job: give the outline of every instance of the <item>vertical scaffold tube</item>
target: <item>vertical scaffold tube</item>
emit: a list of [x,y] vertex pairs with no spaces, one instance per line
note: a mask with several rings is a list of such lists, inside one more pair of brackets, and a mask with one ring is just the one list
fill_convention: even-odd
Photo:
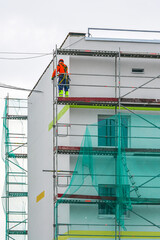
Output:
[[121,70],[120,72],[121,68],[119,67],[121,67],[120,63],[121,65],[121,58],[120,51],[120,47],[119,49],[119,64],[118,69],[119,81],[118,79],[119,93],[118,100],[119,106],[119,111],[120,109],[121,102],[120,101],[121,95],[121,76],[120,78]]
[[118,218],[118,239],[120,240],[121,238],[121,116],[119,112],[118,114],[118,148],[117,165],[117,206],[118,214],[117,212]]
[[[55,213],[56,199],[56,195],[55,188],[56,190],[55,184],[56,186],[55,171],[55,146],[56,148],[55,136],[56,132],[55,123],[54,118],[55,120],[55,112],[56,96],[55,92],[56,84],[54,79],[53,82],[53,202],[54,200],[53,209],[54,213],[53,214],[53,219],[54,223],[53,224],[54,228],[53,235],[53,239],[55,240],[56,226],[56,224],[55,219],[56,221]],[[55,56],[56,52],[54,50],[53,53],[53,69],[54,71],[54,66]]]
[[7,155],[8,151],[9,153],[8,136],[8,121],[7,117],[8,113],[9,97],[8,95],[7,98],[5,100],[5,114],[4,118],[5,124],[4,122],[2,123],[6,126],[2,126],[5,127],[5,182],[6,190],[5,188],[6,194],[5,192],[6,198],[6,210],[5,208],[6,212],[6,240],[9,240],[8,230],[9,228],[9,199],[8,195],[9,193],[9,186],[8,181],[9,183],[9,178],[8,174],[9,170]]
[[[115,98],[117,98],[117,55],[115,58]],[[117,104],[115,107],[115,114],[117,114]]]
[[[55,103],[56,109],[55,116],[56,117],[52,120],[55,121],[55,140],[56,144],[55,149],[55,194],[57,197],[58,192],[57,179],[58,181],[57,176],[57,167],[58,161],[57,157],[58,147],[58,118],[57,120],[58,114],[58,104],[57,106],[58,97],[57,92],[58,94],[58,84],[57,67],[58,64],[57,59],[57,44],[56,47],[56,54],[55,59],[56,75],[56,80],[55,85],[56,83],[55,96],[56,96]],[[58,240],[57,231],[58,233],[57,228],[57,205],[58,203],[56,199],[56,203],[54,211],[55,211],[55,240]]]
[[[55,142],[54,136],[55,128],[54,124],[55,110],[54,97],[55,99],[54,86],[54,79],[53,82],[53,222],[54,220],[53,224],[54,228],[53,226],[53,239],[56,239],[54,238],[55,232],[55,210],[54,212],[55,206],[55,185],[54,172],[54,168],[55,156],[54,152]],[[54,55],[55,53],[53,49],[53,51],[53,71],[54,69]]]
[[[117,140],[118,142],[117,136],[118,138],[118,128],[117,113],[117,104],[115,107],[115,131],[116,145],[117,147]],[[117,98],[117,55],[115,58],[115,98]],[[116,206],[115,213],[115,240],[117,240],[117,208]],[[117,187],[117,155],[114,157],[115,161],[115,184]]]

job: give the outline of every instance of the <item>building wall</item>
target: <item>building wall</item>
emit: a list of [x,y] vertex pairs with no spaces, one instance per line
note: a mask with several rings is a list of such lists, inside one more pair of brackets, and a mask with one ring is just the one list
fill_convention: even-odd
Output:
[[[52,111],[53,105],[52,84],[50,79],[52,72],[52,65],[50,65],[38,83],[35,89],[42,90],[44,93],[38,93],[32,92],[29,98],[29,181],[29,239],[53,239],[53,196],[52,173],[47,173],[41,172],[45,169],[53,169],[53,148],[52,144],[53,138],[53,134],[52,130],[48,131],[48,124],[52,121],[53,117]],[[99,75],[115,75],[115,59],[111,58],[62,56],[58,56],[58,59],[64,58],[65,62],[69,67],[69,73],[71,73],[71,85],[100,85],[104,87],[96,86],[97,87],[86,86],[70,86],[70,97],[115,97],[115,89],[107,86],[115,86],[115,76],[97,76]],[[58,146],[80,146],[85,132],[85,126],[75,126],[71,124],[93,124],[98,122],[98,115],[114,115],[114,109],[86,108],[69,108],[59,121],[62,125],[58,130]],[[100,218],[97,213],[98,205],[88,205],[60,204],[58,208],[58,221],[65,224],[76,223],[82,223],[105,224],[100,227],[76,226],[72,226],[71,230],[82,230],[113,231],[114,227],[107,224],[114,224],[114,218]],[[121,86],[129,86],[133,88],[122,88],[119,96],[122,96],[136,87],[159,75],[159,60],[139,59],[132,59],[122,58],[120,70],[122,76],[126,75],[130,77],[121,77]],[[81,37],[69,37],[64,45],[66,48],[70,44],[70,48],[75,49],[81,49],[117,51],[121,49],[122,51],[159,52],[159,44],[113,42],[97,41],[90,41]],[[159,172],[156,167],[157,163],[157,158],[150,156],[149,160],[143,156],[139,157],[129,156],[127,160],[129,168],[136,174],[140,174],[143,168],[145,174],[155,175]],[[137,205],[134,210],[157,223],[160,209],[156,206],[141,206]],[[77,160],[77,156],[58,155],[58,170],[74,170],[75,165]],[[129,98],[159,98],[159,89],[151,90],[145,89],[140,89],[126,96]],[[147,223],[143,219],[139,219],[135,214],[131,213],[129,219],[126,219],[126,224],[131,225],[138,222],[141,226]],[[115,166],[113,156],[106,159],[103,157],[104,166],[107,165],[107,171],[113,173]],[[65,184],[67,185],[67,177],[57,179],[63,187],[58,187],[58,193],[64,193],[66,189]],[[149,147],[150,143],[145,140],[137,142],[136,140],[132,142],[132,147]],[[149,197],[156,194],[156,187],[153,191],[147,192],[145,188],[141,190],[144,197]],[[129,231],[146,231],[146,227],[142,226],[136,228],[131,226],[126,229]],[[132,68],[144,68],[144,74],[131,74]],[[159,78],[146,86],[150,87],[160,87]],[[45,197],[36,204],[36,197],[45,190]],[[69,230],[66,225],[59,228],[59,233],[65,233]],[[136,179],[137,185],[148,179],[144,176],[142,180]],[[115,180],[112,178],[108,178],[107,183],[112,184]],[[147,231],[157,231],[156,227],[150,227]],[[159,111],[153,112],[153,111],[148,114],[159,115]],[[147,80],[138,76],[151,76]],[[63,106],[58,106],[58,113],[62,110]],[[97,147],[97,141],[95,140],[92,145]],[[135,113],[149,113],[141,110]],[[79,137],[71,136],[79,134]],[[87,75],[76,75],[78,73]],[[156,148],[157,141],[156,144],[152,143]],[[157,120],[156,125],[160,122]],[[152,183],[157,185],[157,182]],[[78,42],[82,38],[82,40]]]
[[[35,90],[39,90],[43,92],[39,93],[33,91],[29,97],[28,102],[29,111],[28,118],[28,167],[29,189],[29,240],[36,239],[52,239],[53,233],[53,177],[53,173],[44,173],[43,170],[53,170],[53,141],[52,143],[53,136],[52,129],[49,133],[48,128],[48,124],[52,121],[53,117],[53,104],[52,100],[53,96],[52,91],[53,86],[51,80],[51,75],[53,67],[51,63],[35,88]],[[43,191],[45,196],[42,195],[42,199],[37,202],[37,198]]]
[[[114,217],[108,216],[100,217],[98,214],[98,205],[83,205],[71,204],[70,213],[70,223],[73,224],[71,228],[72,230],[76,230],[82,233],[82,232],[92,230],[97,231],[114,231],[114,226],[110,226],[110,224],[114,224]],[[146,115],[139,114],[135,116],[129,113],[131,120],[131,142],[130,147],[135,148],[148,148],[153,149],[159,148],[160,141],[159,136],[159,128],[154,128],[148,121],[157,126],[159,125],[160,116],[156,116],[151,113]],[[152,176],[157,176],[159,173],[159,169],[157,168],[159,155],[155,155],[152,153],[146,154],[142,152],[141,154],[126,154],[126,162],[131,174],[134,176],[135,186],[138,186],[152,178]],[[86,118],[90,129],[91,136],[95,134],[96,130],[92,126],[97,123],[98,115],[110,115],[114,112],[110,110],[79,109],[81,110],[72,109],[70,114],[72,118],[72,121],[80,124],[84,124]],[[147,231],[155,232],[159,229],[151,225],[148,229],[145,225],[148,223],[143,219],[130,212],[129,217],[125,219],[127,231],[132,231],[136,234],[143,231],[147,234]],[[133,211],[152,221],[156,224],[158,224],[158,216],[160,212],[159,206],[143,205],[133,205]],[[114,174],[115,170],[115,161],[114,157],[108,156],[99,156],[96,161],[97,165],[94,165],[94,169],[99,169],[101,173]],[[142,198],[160,198],[157,189],[160,187],[158,178],[156,178],[138,189]],[[115,177],[102,177],[98,180],[98,184],[115,184]],[[83,186],[79,189],[77,194],[93,195],[91,188],[95,187],[91,184],[88,193],[83,190]],[[85,132],[84,127],[79,127],[79,130],[75,128],[71,128],[71,132],[78,134],[82,133],[82,136]],[[71,156],[71,169],[74,170],[77,157]],[[98,145],[92,136],[92,141],[94,148]],[[132,191],[130,197],[137,197],[135,191]],[[76,145],[80,145],[83,140],[78,138]],[[87,224],[97,224],[97,226],[88,226]],[[74,225],[75,224],[86,224],[86,226]],[[81,115],[85,116],[84,119],[80,118]],[[132,185],[130,181],[131,189],[132,190]],[[141,125],[141,129],[137,127]],[[71,145],[73,145],[73,141],[71,141]],[[135,227],[136,224],[140,225]],[[140,118],[144,118],[144,120]]]
[[[76,97],[115,97],[115,62],[115,58],[81,57],[71,57],[70,64],[71,81],[71,85],[88,85],[83,87],[79,86],[70,86],[70,92],[71,96]],[[157,77],[160,73],[159,68],[159,64],[160,60],[142,59],[129,59],[121,58],[121,62],[120,73],[122,77],[120,79],[121,90],[120,91],[120,96],[122,97],[126,94],[131,91],[135,88],[140,86],[153,78]],[[140,88],[129,94],[125,96],[128,98],[153,98],[151,97],[159,98],[159,89],[149,89],[156,87],[160,85],[160,79],[158,78],[147,84],[143,87],[149,87],[146,89]],[[132,68],[144,68],[144,74],[138,74],[132,73]],[[119,91],[117,87],[117,97],[119,95]],[[118,86],[119,79],[117,76],[117,86]],[[80,74],[75,76],[74,73]],[[102,76],[104,75],[111,75],[109,76]],[[117,70],[117,74],[118,76],[118,68]]]

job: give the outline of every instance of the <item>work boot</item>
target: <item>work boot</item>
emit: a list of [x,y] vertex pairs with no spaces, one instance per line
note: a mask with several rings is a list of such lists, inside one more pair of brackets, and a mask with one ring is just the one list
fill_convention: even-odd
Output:
[[63,90],[59,90],[59,97],[63,97]]
[[67,90],[65,93],[65,97],[69,97],[69,92]]

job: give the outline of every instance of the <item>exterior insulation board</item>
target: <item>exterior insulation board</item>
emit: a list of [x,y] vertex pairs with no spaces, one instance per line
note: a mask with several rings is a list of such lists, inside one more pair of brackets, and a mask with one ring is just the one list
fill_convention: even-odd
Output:
[[52,129],[49,133],[48,128],[48,123],[52,120],[53,116],[52,105],[53,107],[52,98],[52,89],[51,74],[54,65],[50,64],[45,73],[40,80],[34,90],[39,90],[43,92],[39,93],[33,91],[30,95],[28,101],[29,112],[28,117],[28,167],[29,189],[29,234],[29,240],[36,239],[52,239],[53,233],[53,190],[52,173],[44,173],[43,170],[53,170],[53,152]]

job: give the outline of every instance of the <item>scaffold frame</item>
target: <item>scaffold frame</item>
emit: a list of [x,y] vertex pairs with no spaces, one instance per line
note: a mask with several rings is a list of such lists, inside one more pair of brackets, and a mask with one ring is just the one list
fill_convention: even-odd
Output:
[[[9,98],[9,94],[5,99],[5,106],[3,120],[3,129],[2,144],[2,148],[4,148],[4,152],[2,152],[2,158],[5,164],[5,181],[4,190],[2,198],[2,201],[5,213],[6,220],[5,233],[5,239],[8,240],[12,239],[16,240],[21,239],[28,240],[28,186],[27,163],[27,133],[26,124],[24,127],[23,125],[27,120],[27,99]],[[21,111],[21,105],[23,110]]]
[[[93,107],[100,106],[106,108],[113,107],[116,116],[120,113],[122,109],[136,115],[134,110],[139,109],[147,110],[154,109],[160,110],[159,106],[160,102],[160,99],[127,98],[126,96],[140,88],[145,89],[151,89],[145,86],[160,77],[160,75],[150,77],[146,77],[147,81],[143,84],[141,84],[133,89],[133,87],[128,87],[128,92],[121,96],[121,88],[125,87],[121,85],[121,77],[127,77],[124,75],[121,76],[121,58],[160,59],[160,54],[158,53],[124,52],[119,49],[119,51],[107,51],[71,49],[57,49],[57,45],[53,54],[53,69],[57,68],[58,56],[66,55],[75,57],[79,56],[100,57],[114,58],[115,68],[115,86],[108,86],[114,88],[115,88],[115,96],[111,98],[71,97],[58,97],[57,93],[58,91],[58,84],[57,69],[56,72],[56,78],[53,82],[53,154],[53,167],[54,197],[53,195],[54,203],[54,239],[57,240],[63,236],[58,233],[58,229],[59,225],[71,225],[66,223],[60,224],[58,222],[58,216],[57,212],[58,204],[97,204],[101,201],[116,201],[116,198],[112,199],[108,197],[104,198],[94,196],[67,194],[62,198],[64,194],[58,193],[58,178],[64,176],[68,178],[67,182],[68,184],[71,177],[71,171],[65,172],[58,169],[58,155],[76,155],[80,154],[80,147],[70,146],[60,146],[58,142],[58,138],[60,135],[58,131],[59,126],[60,126],[69,127],[72,125],[82,125],[75,123],[71,123],[67,126],[67,123],[58,123],[58,105],[68,105],[74,108],[78,108],[78,106]],[[119,137],[119,144],[117,148],[93,148],[92,154],[99,155],[110,155],[114,156],[116,165],[117,163],[117,157],[121,150],[120,131],[120,121],[117,124],[117,133]],[[154,152],[159,156],[160,148],[153,149],[133,148],[125,148],[126,154],[141,154],[145,152],[148,156]],[[143,199],[139,200],[138,191],[137,189],[137,198],[131,200],[132,204],[151,205],[160,205],[159,199]],[[119,240],[125,235],[117,221],[118,216],[115,216],[115,232],[114,239]],[[134,214],[135,214],[147,222],[152,226],[160,228],[160,226],[155,224],[150,220],[136,213],[132,210],[129,210]],[[115,167],[115,178],[116,186],[119,176],[117,164]],[[151,176],[150,181],[154,178],[160,177],[160,175],[155,176]],[[80,74],[76,73],[72,73],[69,75],[83,75],[83,73]],[[91,87],[106,87],[104,86],[94,85]],[[80,84],[77,85],[71,84],[71,86],[84,86]],[[72,238],[68,231],[67,236]],[[157,127],[153,123],[151,127]],[[78,236],[73,234],[73,238]],[[87,236],[79,235],[81,237],[85,237]],[[74,136],[68,134],[66,136]],[[146,184],[147,180],[143,185],[144,186]],[[84,85],[85,87],[90,85]]]

